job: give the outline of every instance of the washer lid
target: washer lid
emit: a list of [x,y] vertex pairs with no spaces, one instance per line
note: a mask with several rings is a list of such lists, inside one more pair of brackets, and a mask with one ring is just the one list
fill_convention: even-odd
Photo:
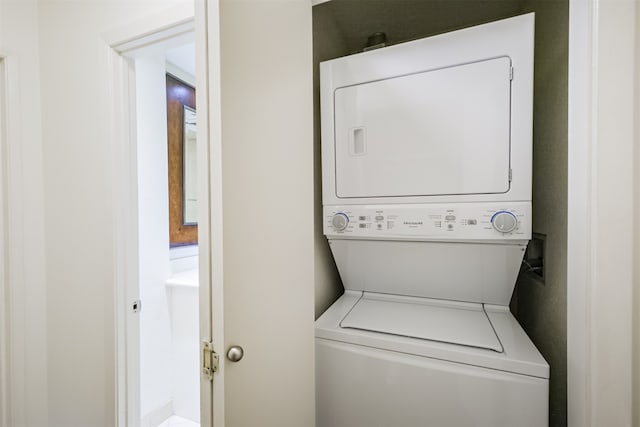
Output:
[[365,292],[362,297],[340,323],[341,328],[349,328],[429,340],[487,349],[502,353],[504,350],[484,309],[482,304],[460,302],[390,295],[371,294]]

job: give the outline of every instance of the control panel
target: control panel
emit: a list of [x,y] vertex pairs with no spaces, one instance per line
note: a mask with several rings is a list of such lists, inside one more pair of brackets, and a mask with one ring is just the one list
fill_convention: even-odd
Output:
[[421,240],[429,239],[440,240],[529,240],[531,236],[531,202],[512,202],[507,204],[499,203],[420,204],[416,205],[360,205],[324,206],[324,234],[330,237],[375,238]]

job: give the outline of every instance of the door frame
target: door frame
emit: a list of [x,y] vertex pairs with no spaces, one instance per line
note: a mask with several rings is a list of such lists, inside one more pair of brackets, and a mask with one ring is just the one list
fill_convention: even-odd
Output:
[[589,360],[587,334],[589,326],[587,322],[588,312],[587,295],[590,284],[588,267],[590,239],[589,216],[590,207],[589,196],[591,165],[589,141],[590,129],[587,124],[590,116],[591,78],[590,68],[592,35],[591,20],[592,9],[587,5],[571,2],[569,14],[569,34],[568,155],[568,217],[573,219],[567,221],[567,417],[569,426],[589,425],[586,411],[588,407]]
[[633,369],[633,282],[634,232],[617,232],[614,236],[605,232],[618,222],[637,227],[632,221],[624,221],[634,209],[633,176],[639,165],[633,154],[634,131],[633,116],[634,96],[635,61],[634,40],[637,26],[633,1],[569,0],[568,190],[567,283],[567,400],[568,422],[569,426],[614,425],[631,425],[633,413],[631,373],[638,375]]
[[[196,46],[196,76],[198,91],[207,95],[209,85],[207,7],[205,0],[197,0],[190,6],[180,5],[103,34],[109,70],[109,77],[112,132],[110,136],[113,143],[112,158],[112,175],[114,226],[115,313],[116,406],[117,425],[134,427],[140,424],[139,343],[139,316],[129,309],[129,304],[138,298],[138,238],[136,123],[135,76],[133,54],[167,40],[195,32]],[[199,204],[199,218],[207,218],[199,226],[199,285],[200,340],[211,340],[211,307],[210,206],[209,115],[208,96],[200,96],[197,107],[198,115],[207,119],[198,121],[198,140],[205,142],[198,144],[199,167],[198,180],[202,183],[198,197],[209,202]],[[200,386],[201,427],[212,426],[212,383],[201,375]]]
[[[46,390],[42,390],[43,382],[33,383],[33,375],[46,375],[46,343],[29,341],[35,337],[41,340],[47,337],[42,329],[46,323],[43,308],[45,299],[29,299],[34,284],[27,281],[29,263],[39,254],[27,254],[28,245],[25,241],[26,231],[25,217],[33,217],[27,213],[29,202],[25,197],[25,191],[29,189],[24,180],[25,166],[31,159],[26,157],[24,148],[23,111],[21,107],[22,94],[25,90],[20,74],[21,57],[17,54],[5,54],[1,51],[0,56],[0,242],[0,373],[0,425],[14,425],[26,423],[30,415],[37,417],[42,416],[41,408],[32,408],[28,405],[41,404],[46,406]],[[26,316],[35,317],[36,331],[28,323]],[[38,345],[39,351],[29,352],[29,347]],[[38,289],[40,297],[45,289]]]
[[8,164],[7,153],[7,139],[8,109],[7,90],[9,86],[7,78],[7,60],[5,56],[0,54],[0,240],[1,244],[0,251],[0,425],[12,425],[12,401],[11,384],[12,380],[11,369],[11,347],[10,343],[12,307],[10,303],[11,293],[8,279],[8,266],[9,244],[7,240],[7,226],[8,222],[7,213],[8,206],[7,199],[7,168]]

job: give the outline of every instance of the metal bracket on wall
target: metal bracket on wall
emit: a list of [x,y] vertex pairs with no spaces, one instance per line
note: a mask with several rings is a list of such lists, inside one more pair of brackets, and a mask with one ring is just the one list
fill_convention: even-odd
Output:
[[546,234],[533,233],[532,238],[527,247],[523,261],[523,266],[526,272],[538,281],[544,283],[545,281],[545,263],[546,241]]

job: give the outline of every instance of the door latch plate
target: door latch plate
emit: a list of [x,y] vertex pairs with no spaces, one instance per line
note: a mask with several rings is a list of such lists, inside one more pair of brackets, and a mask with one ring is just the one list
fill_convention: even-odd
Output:
[[141,308],[141,300],[136,300],[132,302],[131,307],[133,313],[137,313],[140,312]]

